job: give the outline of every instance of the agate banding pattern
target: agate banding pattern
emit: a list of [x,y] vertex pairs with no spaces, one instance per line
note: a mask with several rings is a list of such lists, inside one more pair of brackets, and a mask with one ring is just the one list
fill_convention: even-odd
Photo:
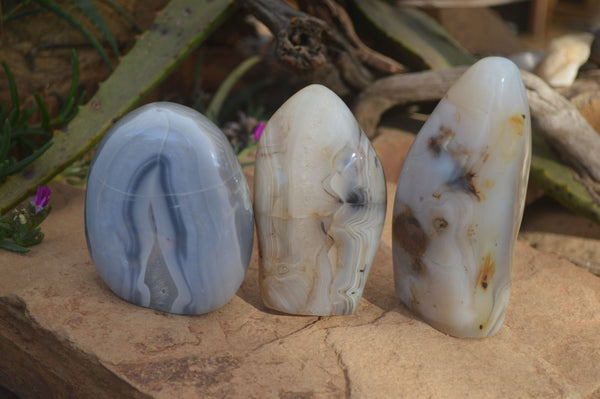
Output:
[[380,238],[385,215],[386,191],[382,167],[369,141],[344,103],[331,90],[319,85],[311,85],[294,94],[270,119],[259,142],[255,174],[254,203],[260,252],[260,285],[263,300],[266,306],[287,313],[313,315],[340,315],[353,313],[358,306]]
[[91,167],[86,196],[86,234],[91,257],[101,277],[119,297],[136,304],[171,313],[192,314],[206,313],[221,307],[231,299],[243,281],[250,257],[253,238],[253,219],[250,193],[236,157],[223,133],[206,118],[192,109],[172,103],[154,103],[142,107],[124,117],[109,131],[97,150]]
[[437,329],[456,337],[485,337],[498,332],[504,320],[510,294],[510,283],[515,243],[523,212],[531,152],[531,134],[529,110],[525,92],[518,69],[509,60],[491,56],[476,63],[459,79],[440,102],[419,133],[404,163],[398,184],[393,214],[393,253],[396,290],[405,305]]

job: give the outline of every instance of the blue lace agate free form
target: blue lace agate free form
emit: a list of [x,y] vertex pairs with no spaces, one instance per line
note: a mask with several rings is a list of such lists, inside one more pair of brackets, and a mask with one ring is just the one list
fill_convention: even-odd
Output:
[[125,116],[109,131],[97,149],[91,168],[87,187],[85,216],[87,243],[93,261],[101,277],[118,296],[135,304],[167,312],[185,314],[199,314],[212,311],[226,304],[233,296],[243,281],[249,262],[253,241],[253,217],[250,193],[238,161],[223,133],[205,117],[192,109],[176,104],[163,102],[146,105]]

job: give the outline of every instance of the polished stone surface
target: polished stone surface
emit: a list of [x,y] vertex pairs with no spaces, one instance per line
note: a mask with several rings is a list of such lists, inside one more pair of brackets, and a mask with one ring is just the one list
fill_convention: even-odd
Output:
[[92,164],[87,188],[85,216],[88,247],[96,268],[104,281],[121,298],[139,305],[171,313],[198,314],[212,311],[226,304],[234,295],[244,278],[250,257],[253,241],[253,216],[250,193],[236,157],[223,133],[205,117],[192,109],[172,103],[154,103],[143,106],[122,118],[106,135],[97,150]]
[[453,85],[426,122],[414,142],[404,163],[398,183],[394,207],[393,232],[394,270],[396,289],[403,303],[435,328],[456,337],[483,337],[495,334],[502,326],[509,300],[514,249],[523,211],[531,153],[531,133],[528,103],[519,71],[513,63],[504,58],[490,57],[477,62]]
[[353,313],[358,306],[380,238],[386,211],[386,187],[381,164],[371,144],[342,100],[322,85],[310,85],[292,96],[270,119],[259,142],[254,183],[254,203],[261,257],[260,268],[260,282],[262,297],[266,306],[287,313],[313,315],[340,315]]

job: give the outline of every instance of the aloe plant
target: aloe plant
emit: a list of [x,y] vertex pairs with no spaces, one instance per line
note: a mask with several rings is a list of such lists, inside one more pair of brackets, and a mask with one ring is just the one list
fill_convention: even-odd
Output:
[[600,223],[600,208],[590,195],[585,186],[576,179],[574,170],[560,161],[558,157],[541,136],[533,134],[533,150],[530,173],[531,180],[546,193],[555,200],[573,211]]
[[449,33],[432,18],[420,10],[410,7],[394,6],[383,0],[353,0],[353,3],[360,13],[375,30],[403,55],[402,62],[411,63],[416,69],[428,68],[435,69],[461,65],[472,64],[475,60]]
[[[1,63],[6,75],[9,84],[11,101],[10,105],[0,104],[0,121],[1,125],[0,134],[0,184],[5,182],[8,177],[22,170],[45,152],[52,144],[52,130],[65,125],[76,115],[77,107],[85,97],[85,91],[78,91],[79,69],[79,64],[76,52],[72,50],[73,70],[70,90],[64,99],[57,93],[53,93],[59,102],[60,108],[56,116],[51,117],[43,100],[38,93],[34,93],[35,103],[30,109],[22,109],[19,97],[18,89],[9,66],[5,62]],[[32,118],[39,112],[41,121],[38,123],[32,123]],[[18,157],[19,152],[22,156]]]
[[142,34],[128,54],[122,57],[118,66],[106,81],[102,83],[93,98],[85,105],[80,108],[78,114],[64,130],[54,132],[54,145],[20,173],[15,175],[0,187],[0,213],[4,213],[35,190],[37,186],[47,182],[78,159],[97,143],[114,122],[138,104],[144,96],[170,74],[170,72],[226,18],[234,8],[233,0],[172,0],[156,18],[151,29]]
[[[82,23],[77,14],[70,11],[65,7],[59,3],[53,0],[27,0],[17,1],[7,0],[3,6],[0,2],[0,24],[3,25],[9,22],[17,20],[32,14],[48,11],[63,19],[76,30],[81,33],[88,42],[94,47],[110,70],[113,68],[108,55],[99,41]],[[92,23],[102,35],[115,55],[121,56],[115,39],[107,25],[104,19],[100,14],[91,0],[68,0],[80,13],[84,17]],[[137,30],[139,26],[135,20],[124,9],[111,1],[107,3],[127,19]]]

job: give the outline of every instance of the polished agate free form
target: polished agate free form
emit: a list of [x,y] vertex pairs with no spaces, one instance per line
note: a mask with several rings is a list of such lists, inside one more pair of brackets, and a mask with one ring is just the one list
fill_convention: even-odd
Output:
[[95,153],[87,186],[85,216],[88,247],[96,269],[106,284],[120,297],[135,304],[171,313],[190,314],[206,313],[225,305],[233,296],[243,281],[249,262],[253,240],[253,214],[250,193],[239,163],[223,133],[205,117],[192,109],[176,104],[163,102],[145,105],[122,118],[107,134]]
[[405,305],[434,327],[455,337],[484,337],[496,333],[503,323],[509,300],[515,243],[523,212],[531,154],[531,134],[529,109],[526,94],[518,68],[508,60],[497,56],[478,61],[453,85],[428,119],[410,148],[399,178],[393,212],[393,256],[396,291]]
[[254,191],[254,205],[260,253],[259,275],[262,297],[266,306],[286,313],[312,315],[340,315],[353,313],[358,306],[381,235],[386,209],[386,188],[382,167],[370,142],[343,101],[329,89],[320,85],[311,85],[301,90],[284,103],[269,121],[259,142],[256,160]]

